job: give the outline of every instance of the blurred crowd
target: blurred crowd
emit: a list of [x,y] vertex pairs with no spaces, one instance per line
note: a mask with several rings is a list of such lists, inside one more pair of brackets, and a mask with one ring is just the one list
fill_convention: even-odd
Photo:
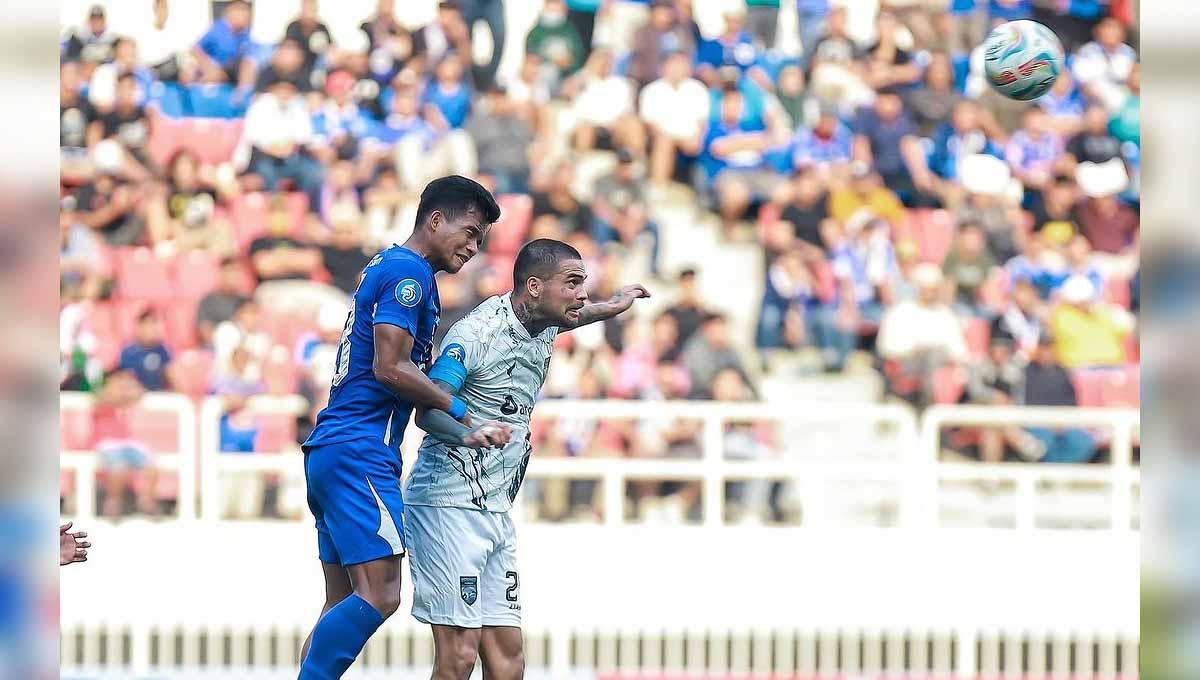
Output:
[[[669,295],[659,312],[563,334],[543,393],[545,398],[745,401],[759,398],[758,378],[781,356],[808,356],[815,371],[836,374],[868,367],[884,376],[889,394],[919,407],[938,402],[1055,405],[1123,402],[1137,359],[1140,97],[1135,5],[1125,0],[879,0],[865,38],[852,29],[852,14],[873,3],[801,0],[782,14],[779,0],[727,2],[716,34],[701,32],[689,0],[548,0],[523,38],[506,26],[503,0],[444,0],[426,26],[404,23],[391,0],[381,0],[352,38],[335,41],[321,14],[346,10],[307,0],[273,45],[251,38],[252,7],[239,0],[215,4],[213,23],[193,46],[173,42],[170,2],[146,0],[151,27],[137,35],[115,35],[99,5],[64,35],[60,51],[62,388],[97,394],[93,444],[109,470],[105,511],[120,514],[123,485],[144,511],[153,512],[157,483],[133,472],[154,467],[122,415],[149,390],[222,397],[221,448],[232,453],[261,449],[262,423],[245,406],[250,396],[300,394],[308,404],[294,431],[300,441],[326,398],[350,295],[370,255],[410,233],[418,195],[428,180],[451,172],[475,177],[497,193],[504,214],[482,252],[460,276],[439,278],[443,332],[485,297],[509,290],[515,248],[532,237],[563,238],[585,254],[594,298],[610,295],[632,261]],[[1068,51],[1064,72],[1048,95],[1033,103],[1007,101],[986,87],[978,44],[993,23],[1031,17],[1055,29]],[[705,301],[696,278],[729,278],[718,249],[683,271],[663,271],[661,253],[691,225],[666,225],[657,207],[673,200],[714,219],[723,242],[760,245],[765,271],[762,300]],[[700,425],[683,421],[623,422],[541,421],[539,455],[697,456]],[[1013,429],[956,433],[953,449],[988,460],[1089,461],[1103,449],[1103,440],[1084,430]],[[596,484],[531,487],[548,517],[587,516],[596,510]],[[630,490],[637,513],[668,498],[676,515],[698,513],[698,487],[684,483],[644,483]],[[738,425],[726,433],[726,456],[754,458],[775,447],[771,430]],[[778,519],[778,492],[749,493],[730,491]],[[759,307],[755,328],[732,328],[729,307]],[[510,74],[498,70],[506,41],[523,43],[523,55]],[[799,50],[785,47],[784,33],[799,36]],[[491,46],[473,44],[485,24]],[[602,172],[578,171],[596,158]]]

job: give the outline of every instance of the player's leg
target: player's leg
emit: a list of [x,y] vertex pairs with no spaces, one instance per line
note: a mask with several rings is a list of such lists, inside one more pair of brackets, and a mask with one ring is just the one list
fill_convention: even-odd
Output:
[[[339,564],[321,562],[325,586],[325,600],[319,616],[318,621],[331,609],[351,594],[353,590],[348,571]],[[311,630],[303,644],[300,657],[301,661],[307,656],[312,640]]]
[[480,597],[483,602],[483,630],[479,648],[485,680],[520,680],[524,674],[523,640],[521,628],[521,582],[516,556],[515,530],[508,513],[480,513],[482,522],[495,540],[495,548],[489,556],[482,576]]
[[432,628],[435,647],[435,653],[432,680],[467,680],[473,671],[479,652],[481,633],[481,628],[468,628],[434,624]]
[[[354,591],[322,615],[313,631],[309,652],[302,662],[299,680],[322,680],[339,678],[353,662],[371,635],[399,606],[400,560],[404,552],[400,524],[403,508],[399,483],[399,463],[386,449],[372,450],[371,440],[315,448],[305,456],[310,495],[323,512],[321,517],[332,545],[321,544],[322,561],[328,563],[336,561],[345,565]],[[330,553],[337,555],[335,560],[328,559]]]

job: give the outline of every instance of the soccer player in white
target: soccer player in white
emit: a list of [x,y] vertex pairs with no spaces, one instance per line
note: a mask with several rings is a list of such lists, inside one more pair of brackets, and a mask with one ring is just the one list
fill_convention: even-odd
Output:
[[414,588],[412,616],[432,626],[435,645],[434,680],[466,680],[480,657],[485,677],[491,680],[515,680],[523,677],[520,582],[513,524],[508,514],[522,482],[531,455],[530,416],[549,366],[556,333],[613,317],[629,309],[637,298],[650,297],[643,285],[625,286],[608,302],[589,303],[585,289],[586,270],[578,252],[567,243],[540,238],[525,245],[515,259],[513,292],[487,299],[449,329],[429,378],[467,403],[472,419],[497,422],[489,427],[511,429],[510,443],[499,449],[470,448],[461,444],[471,428],[441,410],[420,411],[416,421],[427,433],[404,489],[404,530]]

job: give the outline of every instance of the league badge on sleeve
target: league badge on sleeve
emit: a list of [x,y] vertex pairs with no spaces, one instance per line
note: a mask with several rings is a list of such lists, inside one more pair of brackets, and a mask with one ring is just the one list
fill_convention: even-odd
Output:
[[395,295],[400,304],[406,307],[414,307],[418,305],[422,297],[422,289],[419,283],[414,279],[409,278],[401,281],[397,286],[395,291]]
[[464,602],[469,605],[473,605],[476,602],[478,593],[478,578],[474,576],[464,576],[460,578],[460,594]]
[[452,343],[445,348],[443,355],[455,360],[460,363],[465,363],[465,348],[460,344],[456,343]]

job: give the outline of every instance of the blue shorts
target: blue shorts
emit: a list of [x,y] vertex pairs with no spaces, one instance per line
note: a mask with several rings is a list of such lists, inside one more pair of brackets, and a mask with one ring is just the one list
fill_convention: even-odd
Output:
[[371,437],[305,448],[305,469],[308,505],[314,517],[318,535],[318,554],[321,562],[346,566],[405,554],[402,519],[403,503],[400,482],[402,466],[397,453]]

